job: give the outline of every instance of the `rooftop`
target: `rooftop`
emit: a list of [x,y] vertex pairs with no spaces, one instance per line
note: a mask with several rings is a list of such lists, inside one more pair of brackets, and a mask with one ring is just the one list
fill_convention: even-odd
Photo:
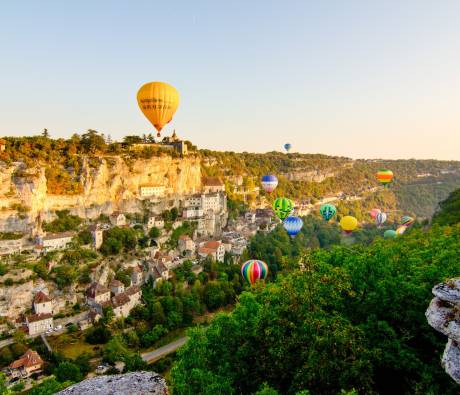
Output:
[[97,296],[105,293],[110,292],[106,287],[98,283],[94,283],[87,289],[87,293],[86,293],[88,297],[93,298]]
[[51,302],[51,298],[48,298],[50,297],[43,292],[41,291],[36,294],[34,299],[34,303],[42,303]]
[[208,186],[220,186],[220,187],[224,186],[224,182],[218,177],[203,177],[202,181],[203,185]]
[[59,233],[49,234],[43,237],[43,240],[49,240],[65,238],[72,237],[74,236],[74,232],[73,232],[67,231],[69,232],[63,232]]
[[49,313],[47,314],[33,314],[26,317],[28,323],[31,323],[40,321],[54,317],[50,314]]
[[35,351],[30,349],[18,359],[11,363],[9,366],[12,369],[18,369],[22,367],[26,367],[25,368],[34,366],[39,364],[43,364],[43,361],[39,354]]

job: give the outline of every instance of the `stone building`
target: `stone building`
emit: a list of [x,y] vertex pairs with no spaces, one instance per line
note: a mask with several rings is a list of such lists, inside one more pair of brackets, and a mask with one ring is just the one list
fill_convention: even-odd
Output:
[[98,283],[93,283],[87,290],[86,294],[87,298],[87,302],[90,306],[101,305],[106,302],[110,302],[110,290],[104,286]]
[[62,233],[48,234],[42,238],[41,243],[44,251],[46,252],[60,250],[67,248],[71,242],[74,236],[74,232],[60,232]]
[[30,349],[18,359],[14,361],[10,364],[6,370],[7,375],[11,378],[26,378],[35,373],[41,372],[43,367],[44,362],[40,356],[36,351]]
[[44,292],[40,291],[35,296],[33,304],[34,310],[36,314],[53,314],[53,303],[51,298],[47,295]]
[[126,218],[124,214],[117,211],[114,211],[109,217],[111,223],[115,226],[122,227],[122,226],[126,226],[127,223]]
[[92,247],[97,250],[100,248],[103,242],[103,231],[98,224],[89,227],[89,231],[91,232],[92,238]]
[[26,324],[28,328],[28,332],[30,336],[34,336],[39,334],[44,333],[48,330],[53,328],[53,318],[52,314],[34,314],[26,317]]

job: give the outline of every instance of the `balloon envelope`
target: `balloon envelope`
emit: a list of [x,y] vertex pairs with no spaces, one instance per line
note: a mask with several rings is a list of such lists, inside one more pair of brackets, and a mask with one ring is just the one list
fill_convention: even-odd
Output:
[[355,217],[351,216],[345,216],[341,219],[340,224],[340,225],[344,232],[349,233],[351,233],[357,227],[358,223],[357,219]]
[[396,231],[392,229],[389,229],[384,232],[384,238],[396,238],[398,235]]
[[138,104],[141,110],[146,117],[152,124],[158,132],[158,136],[160,136],[160,132],[164,126],[172,120],[173,116],[176,111],[179,104],[179,92],[172,86],[163,82],[150,82],[143,85],[139,90],[137,94],[137,98]]
[[383,212],[381,212],[377,214],[376,219],[376,224],[377,226],[381,226],[382,224],[386,222],[387,218],[387,214]]
[[320,207],[320,213],[323,218],[327,221],[328,221],[335,215],[337,211],[335,206],[331,204],[325,204]]
[[381,169],[376,173],[376,177],[379,182],[384,185],[386,185],[392,182],[393,177],[393,173],[391,170],[385,169]]
[[396,229],[396,233],[399,235],[405,234],[404,233],[407,229],[407,227],[403,225],[401,226]]
[[284,221],[283,225],[288,234],[292,237],[296,236],[301,230],[303,226],[303,222],[300,217],[292,216],[288,216]]
[[414,218],[411,217],[406,215],[401,217],[401,224],[407,227],[412,225],[415,221]]
[[276,188],[278,184],[278,180],[276,176],[274,175],[266,175],[262,177],[261,182],[263,188],[266,192],[271,193]]
[[381,212],[381,210],[377,208],[373,208],[375,209],[370,210],[370,212],[369,212],[372,218],[375,220],[377,216],[377,214]]
[[273,203],[273,209],[276,215],[282,220],[283,220],[288,217],[292,210],[293,210],[294,206],[293,202],[291,200],[284,197],[280,197],[282,198],[277,198]]
[[243,264],[241,268],[241,272],[243,277],[248,283],[252,285],[258,280],[263,280],[267,277],[268,273],[268,267],[266,263],[262,261],[258,260],[248,260]]
[[285,145],[284,143],[284,149],[288,152],[291,150],[292,146],[290,143],[286,143]]

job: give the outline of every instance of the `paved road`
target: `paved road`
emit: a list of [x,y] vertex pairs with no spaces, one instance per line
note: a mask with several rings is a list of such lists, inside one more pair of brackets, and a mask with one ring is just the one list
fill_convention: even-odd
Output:
[[180,338],[175,341],[168,344],[157,349],[153,351],[141,354],[142,359],[147,362],[150,363],[154,362],[175,351],[184,344],[189,338],[185,336]]
[[0,349],[4,347],[14,343],[15,342],[13,338],[10,338],[0,341]]

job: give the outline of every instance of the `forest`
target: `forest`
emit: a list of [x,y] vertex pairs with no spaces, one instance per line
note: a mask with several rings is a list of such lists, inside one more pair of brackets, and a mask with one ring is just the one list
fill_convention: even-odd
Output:
[[[442,369],[440,362],[445,340],[427,324],[424,313],[432,297],[431,290],[434,285],[459,274],[458,258],[460,254],[459,190],[444,201],[434,218],[434,225],[410,229],[401,237],[391,240],[377,237],[371,242],[345,245],[334,228],[325,234],[319,227],[314,233],[306,229],[301,238],[292,240],[278,232],[257,236],[251,243],[249,254],[268,261],[272,275],[267,283],[258,283],[240,295],[235,309],[230,313],[220,313],[208,327],[199,327],[189,330],[190,340],[179,352],[171,374],[173,390],[175,394],[367,394],[458,394],[458,386]],[[316,234],[315,248],[305,248],[305,240]],[[318,226],[314,221],[306,224],[307,229]]]

